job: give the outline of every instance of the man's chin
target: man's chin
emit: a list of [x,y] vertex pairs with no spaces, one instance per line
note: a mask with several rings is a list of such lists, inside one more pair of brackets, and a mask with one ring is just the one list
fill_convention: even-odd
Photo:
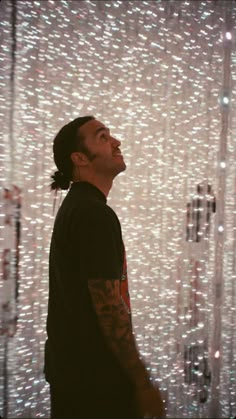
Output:
[[118,166],[114,177],[118,175],[126,170],[126,165],[123,160],[123,163],[119,165],[119,168]]
[[126,170],[126,165],[124,161],[123,160],[123,164],[121,166],[121,172]]

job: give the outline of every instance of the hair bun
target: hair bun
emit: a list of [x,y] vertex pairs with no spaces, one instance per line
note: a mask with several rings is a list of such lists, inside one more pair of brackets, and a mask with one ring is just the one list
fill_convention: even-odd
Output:
[[51,190],[59,189],[66,190],[68,189],[70,185],[70,181],[63,173],[59,171],[55,171],[51,178],[53,181],[51,184]]

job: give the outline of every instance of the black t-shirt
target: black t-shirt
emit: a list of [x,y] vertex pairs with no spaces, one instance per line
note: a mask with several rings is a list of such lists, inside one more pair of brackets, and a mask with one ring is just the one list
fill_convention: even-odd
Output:
[[49,294],[47,328],[48,337],[45,349],[45,369],[46,379],[50,384],[70,383],[85,391],[92,387],[104,391],[119,391],[130,385],[129,379],[105,340],[101,331],[88,289],[88,279],[120,279],[122,297],[129,311],[130,308],[127,281],[125,253],[119,220],[114,212],[106,203],[106,198],[101,191],[93,185],[86,182],[79,182],[73,184],[58,212],[55,222],[51,242],[49,266]]

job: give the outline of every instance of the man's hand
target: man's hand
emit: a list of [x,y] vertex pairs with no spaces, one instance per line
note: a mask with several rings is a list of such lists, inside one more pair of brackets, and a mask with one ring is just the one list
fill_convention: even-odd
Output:
[[147,416],[162,418],[166,418],[165,404],[163,400],[160,392],[159,389],[151,385],[150,386],[150,387],[143,389],[138,389],[136,392],[137,402],[139,413],[140,415]]

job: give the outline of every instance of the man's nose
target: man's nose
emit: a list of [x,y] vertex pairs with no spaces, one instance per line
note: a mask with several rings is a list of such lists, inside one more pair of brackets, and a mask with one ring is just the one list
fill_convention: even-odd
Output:
[[113,136],[112,138],[112,145],[115,147],[119,146],[118,147],[121,145],[121,142],[115,138]]

